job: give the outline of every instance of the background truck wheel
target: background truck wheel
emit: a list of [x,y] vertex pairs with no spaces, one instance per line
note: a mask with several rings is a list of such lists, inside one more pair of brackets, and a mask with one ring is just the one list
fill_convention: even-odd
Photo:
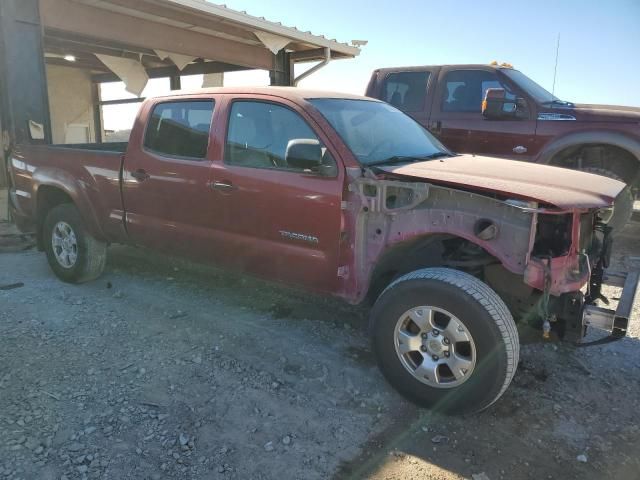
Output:
[[85,229],[79,212],[73,204],[62,204],[53,208],[47,215],[44,223],[43,236],[46,253],[49,264],[58,278],[69,283],[81,283],[96,279],[102,274],[106,263],[106,244],[92,237]]
[[445,413],[463,413],[480,411],[491,405],[504,393],[514,376],[519,358],[519,339],[515,323],[505,304],[491,288],[476,278],[463,272],[444,268],[430,268],[412,272],[396,280],[382,294],[374,306],[371,315],[372,344],[380,369],[392,386],[410,400],[421,406]]
[[[631,187],[628,185],[619,195],[616,200],[612,217],[607,223],[607,225],[613,228],[613,235],[615,235],[622,231],[625,226],[631,218],[633,214],[634,202],[635,201],[633,192]],[[603,168],[588,167],[583,169],[584,172],[600,175],[624,182],[622,178],[616,174],[608,170]]]

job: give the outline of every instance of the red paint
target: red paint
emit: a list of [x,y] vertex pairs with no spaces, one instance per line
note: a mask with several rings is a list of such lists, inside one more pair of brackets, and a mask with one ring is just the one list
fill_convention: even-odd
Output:
[[[388,77],[399,72],[430,72],[430,78],[426,90],[426,101],[419,111],[406,112],[441,140],[451,151],[545,163],[550,163],[559,151],[575,145],[604,144],[621,148],[640,161],[640,107],[574,104],[566,105],[542,104],[506,74],[512,69],[489,65],[445,65],[378,69],[374,72],[367,88],[366,96],[383,99],[385,82]],[[477,71],[486,72],[525,101],[527,112],[521,119],[486,120],[480,110],[480,101],[476,112],[443,112],[442,101],[446,85],[445,78],[450,72]],[[640,177],[638,162],[617,173],[631,184],[638,181]],[[567,121],[540,120],[539,115],[548,113],[565,115],[576,119]],[[527,148],[521,154],[513,151],[517,146]],[[611,168],[615,173],[620,169],[619,165],[612,164]]]
[[[357,222],[364,211],[364,203],[351,189],[354,179],[361,175],[361,167],[335,131],[304,98],[363,98],[361,97],[284,88],[258,89],[216,89],[199,93],[147,100],[142,106],[125,154],[54,147],[19,146],[13,154],[15,164],[11,169],[13,189],[27,195],[12,195],[12,211],[22,229],[30,229],[36,221],[36,206],[43,187],[59,188],[77,205],[92,235],[110,242],[140,245],[213,263],[310,290],[334,294],[355,303],[363,299],[369,286],[371,271],[388,248],[419,236],[436,233],[457,235],[480,243],[511,271],[525,275],[525,281],[538,287],[540,275],[534,264],[527,266],[529,227],[525,226],[523,241],[516,246],[498,242],[481,242],[471,234],[476,216],[427,209],[397,220],[385,238],[370,235],[367,251],[358,251],[359,235],[366,235]],[[572,210],[609,205],[623,184],[612,180],[595,185],[591,176],[565,170],[542,170],[522,164],[481,157],[456,157],[449,159],[386,169],[388,176],[482,192],[523,199],[533,199],[549,205]],[[229,112],[233,100],[250,98],[284,105],[300,114],[337,161],[338,173],[333,179],[304,173],[233,166],[223,162]],[[158,101],[205,99],[216,101],[207,157],[200,161],[161,157],[142,147],[147,119]],[[575,251],[566,259],[553,259],[553,275],[574,291],[585,283],[585,278],[570,280],[567,273],[575,266]],[[318,239],[316,243],[287,237],[287,231]],[[211,188],[216,181],[234,186],[232,190],[222,191]],[[142,170],[150,177],[142,182],[133,174]],[[451,215],[456,221],[443,221]]]
[[569,210],[576,208],[602,208],[610,205],[625,186],[622,182],[596,175],[545,165],[538,165],[522,162],[514,162],[502,159],[469,155],[460,155],[431,162],[425,162],[399,166],[381,167],[385,171],[406,177],[414,177],[457,186],[492,192],[498,192],[506,196],[512,195],[519,198],[525,198]]

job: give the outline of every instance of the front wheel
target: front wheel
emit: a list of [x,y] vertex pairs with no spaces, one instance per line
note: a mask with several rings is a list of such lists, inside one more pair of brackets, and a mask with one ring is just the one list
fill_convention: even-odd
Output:
[[51,209],[44,221],[43,235],[46,255],[50,266],[58,278],[69,283],[82,283],[98,278],[103,272],[106,262],[106,243],[102,242],[91,236],[84,226],[80,213],[73,204],[61,204]]
[[505,304],[491,288],[476,278],[464,272],[443,268],[430,268],[412,272],[398,279],[387,288],[376,302],[371,314],[371,328],[373,348],[381,371],[392,386],[407,398],[420,406],[446,413],[462,413],[480,411],[491,405],[505,392],[515,373],[519,357],[519,340],[515,323]]

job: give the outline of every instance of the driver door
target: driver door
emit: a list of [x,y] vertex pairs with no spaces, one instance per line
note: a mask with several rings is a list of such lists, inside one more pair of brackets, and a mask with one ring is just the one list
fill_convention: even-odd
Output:
[[499,79],[494,69],[464,69],[446,68],[441,71],[439,86],[434,107],[431,125],[437,124],[440,131],[434,132],[445,145],[457,153],[469,153],[481,155],[531,160],[535,149],[535,135],[536,123],[529,110],[524,118],[495,120],[487,120],[482,114],[482,101],[488,88],[504,88],[508,98],[516,100],[516,92]]
[[[210,181],[215,197],[216,210],[220,212],[221,230],[225,239],[224,262],[235,268],[263,277],[320,291],[334,291],[337,286],[341,221],[341,206],[344,177],[343,169],[332,168],[332,176],[324,176],[287,165],[286,153],[290,140],[309,139],[318,140],[323,146],[328,144],[319,128],[295,104],[265,96],[234,98],[227,103],[225,118],[229,118],[225,137],[220,141],[224,144],[223,161],[214,162]],[[337,165],[331,152],[325,147],[324,163]]]

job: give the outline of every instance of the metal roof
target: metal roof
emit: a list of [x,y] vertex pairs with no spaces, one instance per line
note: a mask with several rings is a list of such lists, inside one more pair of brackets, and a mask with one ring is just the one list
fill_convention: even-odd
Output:
[[[355,46],[317,35],[290,27],[242,12],[202,0],[139,0],[135,2],[128,0],[72,0],[78,3],[155,22],[212,36],[226,39],[253,46],[268,47],[256,34],[265,33],[291,40],[284,48],[291,52],[303,52],[327,48],[331,49],[332,58],[352,58],[360,54],[360,49]],[[314,60],[313,55],[304,60]],[[318,57],[322,56],[319,51]]]

